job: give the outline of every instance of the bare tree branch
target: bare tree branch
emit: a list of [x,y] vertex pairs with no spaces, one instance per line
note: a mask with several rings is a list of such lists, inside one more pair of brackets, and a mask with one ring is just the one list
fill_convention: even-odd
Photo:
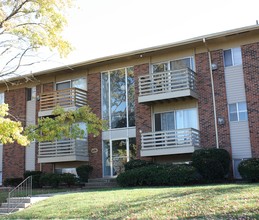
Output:
[[30,0],[26,0],[23,2],[19,5],[18,6],[18,1],[16,1],[17,4],[15,6],[12,11],[4,20],[0,22],[0,28],[3,28],[4,21],[5,22],[11,19],[14,15],[18,13],[21,8],[27,3],[31,1]]

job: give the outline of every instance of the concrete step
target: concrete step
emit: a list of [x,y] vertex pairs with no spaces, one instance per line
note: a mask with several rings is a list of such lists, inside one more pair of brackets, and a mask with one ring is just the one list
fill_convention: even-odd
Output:
[[8,210],[8,208],[0,208],[0,213],[1,215],[6,214],[10,213],[8,212],[12,213],[18,211],[23,210],[23,208],[13,208],[12,210],[12,208]]
[[[20,202],[27,203],[31,203],[31,198],[29,197],[12,197],[14,198],[10,198],[10,204],[11,203],[22,203]],[[9,199],[7,199],[7,203],[9,200]]]
[[[7,199],[7,202],[2,204],[0,208],[0,214],[2,215],[7,214],[11,212],[14,212],[22,210],[27,207],[31,205],[31,198],[29,197],[12,197],[14,198]],[[9,206],[9,210],[8,207],[8,201],[10,201]]]
[[[13,207],[18,208],[25,208],[29,206],[30,206],[31,203],[19,203],[21,204],[17,203],[10,203],[9,206],[11,208],[15,208]],[[2,203],[1,208],[8,208],[8,203]]]
[[89,179],[87,184],[86,182],[85,185],[83,188],[87,189],[91,189],[106,188],[113,188],[118,186],[115,178],[99,178],[95,179]]
[[109,186],[113,187],[117,186],[117,183],[102,183],[98,182],[96,183],[93,182],[89,183],[85,183],[85,186]]
[[105,183],[116,182],[116,178],[97,178],[93,179],[88,179],[88,183],[90,183],[94,182],[95,183],[100,182]]

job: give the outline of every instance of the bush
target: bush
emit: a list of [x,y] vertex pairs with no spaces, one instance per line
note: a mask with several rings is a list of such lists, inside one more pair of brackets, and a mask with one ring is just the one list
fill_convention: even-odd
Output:
[[43,173],[40,178],[40,185],[43,186],[50,186],[54,188],[58,188],[59,185],[61,181],[61,176],[60,174],[50,173]]
[[5,185],[3,186],[8,186],[15,187],[19,185],[23,180],[23,178],[6,178],[3,183]]
[[209,149],[203,149],[197,150],[193,153],[192,160],[193,161],[192,165],[197,168],[198,172],[201,174],[204,179],[210,181],[214,181],[223,180],[225,176],[229,173],[230,162],[230,158],[229,154],[226,150],[222,149],[211,148]]
[[119,174],[117,178],[117,182],[120,186],[124,187],[129,186],[150,186],[173,185],[184,185],[193,182],[195,179],[196,170],[193,166],[187,165],[157,165],[153,164],[151,165],[128,170],[123,173]]
[[89,174],[92,172],[93,168],[93,167],[89,165],[82,165],[76,168],[77,175],[79,176],[81,182],[88,182]]
[[153,164],[152,162],[138,159],[134,159],[136,160],[131,160],[124,165],[125,169],[125,171],[133,169],[138,168],[145,166],[147,166]]
[[42,172],[40,171],[26,171],[24,174],[24,179],[25,179],[30,176],[32,176],[32,184],[33,188],[39,188],[41,187],[40,182],[40,178],[42,174]]
[[240,174],[243,179],[248,181],[251,182],[258,182],[259,180],[259,158],[250,158],[252,159],[242,160],[238,167],[238,170]]
[[65,184],[69,187],[73,185],[75,185],[76,181],[76,176],[74,174],[68,173],[62,173],[64,174],[60,174],[61,180],[61,182]]

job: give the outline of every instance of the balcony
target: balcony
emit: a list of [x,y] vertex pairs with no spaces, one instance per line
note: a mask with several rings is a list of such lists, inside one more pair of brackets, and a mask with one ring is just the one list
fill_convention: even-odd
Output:
[[63,108],[68,109],[72,109],[86,105],[87,101],[87,92],[84,90],[77,88],[68,88],[70,89],[59,90],[46,93],[42,93],[40,96],[40,106],[39,117],[50,115],[55,107],[57,106],[61,106]]
[[40,142],[39,144],[38,157],[38,163],[50,163],[61,162],[82,161],[87,161],[89,160],[88,153],[87,141],[85,140],[80,140],[71,139],[67,140],[63,140],[51,142]]
[[197,99],[198,97],[196,89],[196,73],[187,67],[186,69],[162,72],[141,76],[139,78],[139,97],[138,99],[139,103],[143,103],[147,102],[178,98],[188,97],[192,97]]
[[194,151],[195,150],[199,148],[199,131],[195,129],[191,128],[186,128],[188,129],[182,129],[166,131],[153,132],[147,133],[143,133],[141,136],[141,156],[156,156],[167,155],[178,154],[193,153]]

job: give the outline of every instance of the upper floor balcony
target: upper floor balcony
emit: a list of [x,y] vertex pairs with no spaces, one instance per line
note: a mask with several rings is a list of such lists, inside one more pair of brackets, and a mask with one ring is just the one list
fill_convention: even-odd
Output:
[[142,76],[139,77],[139,95],[138,99],[139,103],[142,103],[162,100],[178,98],[189,97],[198,98],[196,86],[196,73],[188,68],[177,70],[154,73]]
[[198,130],[191,128],[186,128],[184,129],[179,129],[166,131],[162,131],[145,133],[141,134],[141,156],[157,156],[166,155],[179,154],[192,153],[199,148],[200,144],[199,138],[200,136]]
[[40,106],[39,117],[44,116],[51,115],[51,114],[53,110],[56,106],[61,106],[62,108],[69,109],[73,109],[79,107],[81,107],[87,104],[87,92],[84,90],[77,88],[67,88],[69,89],[58,90],[41,94],[40,97]]
[[50,163],[61,162],[82,161],[89,161],[88,153],[87,140],[67,139],[65,140],[61,140],[50,142],[41,142],[39,143],[38,156],[38,163]]

